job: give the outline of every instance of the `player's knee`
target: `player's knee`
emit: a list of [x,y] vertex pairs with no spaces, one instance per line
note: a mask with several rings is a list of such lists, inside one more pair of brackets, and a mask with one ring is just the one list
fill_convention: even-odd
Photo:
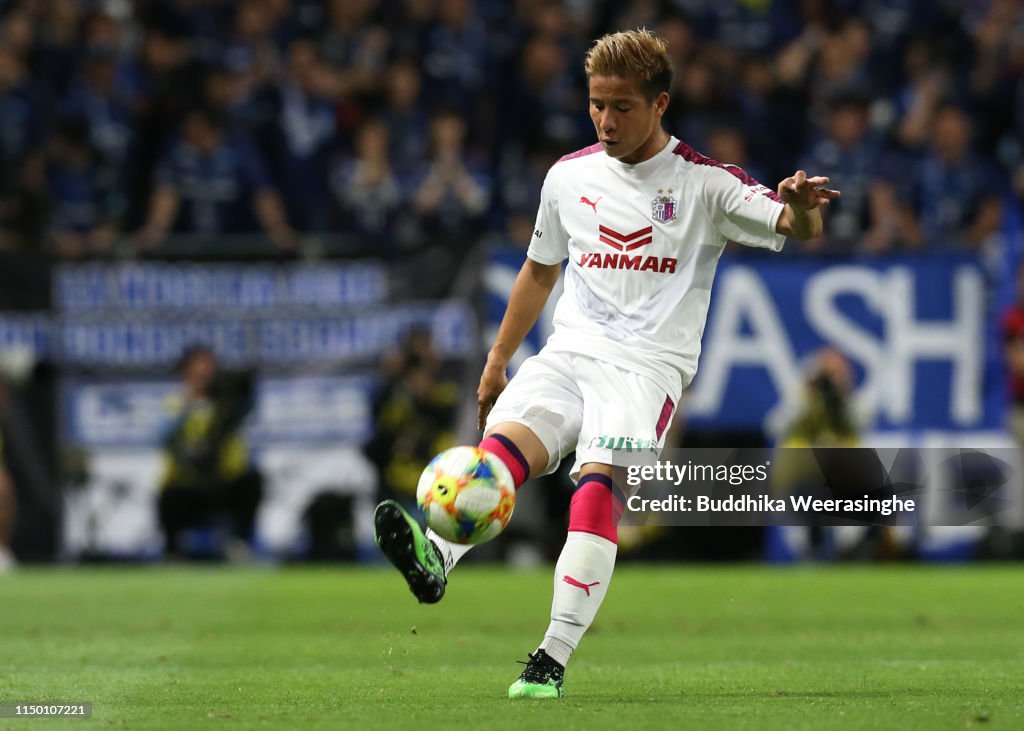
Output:
[[[523,481],[530,476],[542,473],[547,467],[549,460],[548,450],[534,432],[524,425],[514,422],[506,422],[489,429],[479,447],[495,453],[511,468],[517,463],[522,463],[524,470]],[[521,482],[517,479],[517,487]]]

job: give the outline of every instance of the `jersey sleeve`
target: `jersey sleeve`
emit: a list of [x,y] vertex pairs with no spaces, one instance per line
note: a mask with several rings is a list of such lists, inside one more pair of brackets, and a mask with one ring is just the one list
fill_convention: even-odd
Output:
[[759,183],[737,167],[709,168],[705,184],[705,193],[713,226],[726,239],[740,244],[779,251],[784,246],[785,236],[776,232],[775,228],[785,205],[774,192]]
[[561,223],[558,205],[558,192],[559,184],[553,167],[548,173],[543,184],[540,203],[533,233],[527,253],[528,258],[545,265],[559,264],[568,257],[568,237]]

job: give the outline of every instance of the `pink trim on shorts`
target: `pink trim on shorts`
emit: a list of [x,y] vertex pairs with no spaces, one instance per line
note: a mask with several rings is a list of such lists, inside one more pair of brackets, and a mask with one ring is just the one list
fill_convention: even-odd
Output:
[[668,425],[674,409],[674,404],[669,396],[667,394],[656,425],[656,438],[660,440],[663,433]]

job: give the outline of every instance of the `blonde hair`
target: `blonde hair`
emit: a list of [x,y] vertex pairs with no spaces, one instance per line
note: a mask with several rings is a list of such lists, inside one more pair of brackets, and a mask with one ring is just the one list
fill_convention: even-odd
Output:
[[648,30],[641,28],[606,35],[596,41],[586,54],[584,66],[588,79],[594,76],[615,76],[637,80],[645,96],[652,101],[662,92],[667,92],[671,89],[673,71],[666,41]]

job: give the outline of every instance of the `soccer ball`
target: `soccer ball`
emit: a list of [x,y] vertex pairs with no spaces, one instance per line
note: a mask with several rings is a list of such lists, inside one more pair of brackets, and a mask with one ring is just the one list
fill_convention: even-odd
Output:
[[423,471],[417,487],[417,501],[426,518],[427,524],[440,536],[455,543],[472,545],[482,543],[495,537],[505,528],[511,516],[515,502],[514,480],[509,470],[496,456],[472,446],[460,446],[446,450],[435,457]]

